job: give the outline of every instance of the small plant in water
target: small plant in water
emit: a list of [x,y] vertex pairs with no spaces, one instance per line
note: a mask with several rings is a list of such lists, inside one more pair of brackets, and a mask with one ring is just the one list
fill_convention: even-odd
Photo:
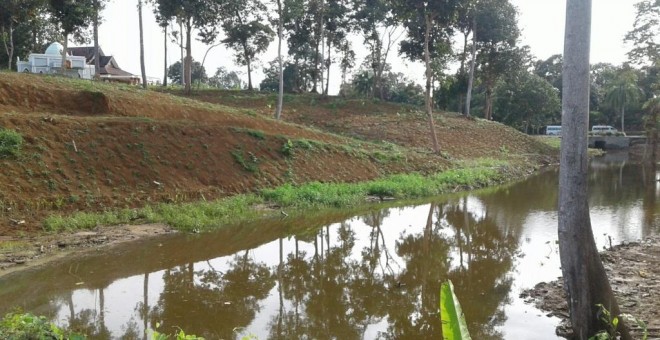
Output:
[[[152,335],[151,339],[154,340],[206,340],[202,337],[190,334],[186,334],[182,329],[179,328],[171,335],[159,332],[155,330],[152,330]],[[158,322],[156,326],[157,329],[160,325]]]

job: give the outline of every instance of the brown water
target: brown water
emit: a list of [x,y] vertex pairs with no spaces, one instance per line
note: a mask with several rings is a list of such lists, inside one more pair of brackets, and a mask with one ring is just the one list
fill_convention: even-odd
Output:
[[[425,203],[384,206],[368,206],[358,210],[329,212],[236,226],[209,234],[172,236],[130,244],[75,257],[0,280],[0,314],[19,306],[27,311],[49,316],[59,325],[85,331],[92,338],[143,339],[145,327],[171,332],[177,326],[208,339],[233,339],[249,333],[261,339],[441,339],[438,315],[438,292],[441,281],[452,279],[474,339],[553,339],[556,320],[524,303],[518,296],[523,289],[560,276],[556,229],[557,172],[550,171],[513,185],[454,196],[440,197]],[[617,158],[594,161],[590,178],[590,200],[594,230],[599,245],[634,240],[658,231],[658,184],[644,185],[643,179],[655,176],[637,165]]]

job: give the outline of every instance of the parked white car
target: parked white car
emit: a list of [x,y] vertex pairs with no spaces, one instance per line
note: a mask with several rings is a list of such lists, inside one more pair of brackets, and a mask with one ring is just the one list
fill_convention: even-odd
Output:
[[611,126],[607,125],[594,125],[592,128],[591,132],[594,134],[615,134],[619,131],[617,129]]
[[561,135],[561,126],[555,125],[548,125],[550,126],[546,126],[546,135],[550,135],[557,136]]

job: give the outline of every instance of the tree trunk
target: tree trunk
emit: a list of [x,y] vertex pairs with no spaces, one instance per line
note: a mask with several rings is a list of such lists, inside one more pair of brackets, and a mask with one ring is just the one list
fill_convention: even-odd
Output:
[[68,32],[64,32],[64,40],[63,49],[61,53],[62,55],[61,67],[60,71],[61,75],[66,73],[67,58],[68,40],[68,36],[69,36]]
[[430,36],[431,20],[430,15],[427,14],[425,18],[426,19],[425,38],[424,49],[426,72],[426,86],[425,101],[426,109],[429,121],[431,136],[433,144],[433,149],[435,153],[439,153],[440,151],[434,124],[433,117],[432,107],[431,102],[431,78],[432,76],[430,60],[429,42]]
[[[591,0],[567,0],[563,72],[562,125],[562,141],[560,167],[558,231],[561,265],[570,313],[571,321],[576,339],[585,340],[606,327],[599,319],[597,304],[601,304],[611,312],[613,316],[618,316],[620,312],[610,286],[595,243],[591,226],[588,202],[587,177],[588,173],[587,136],[589,107],[590,71],[589,57],[591,12]],[[623,329],[625,339],[629,338],[627,332]]]
[[95,9],[95,13],[93,25],[94,52],[95,56],[94,55],[95,62],[94,60],[95,70],[94,79],[99,81],[100,77],[100,67],[99,44],[99,38],[98,34],[99,22],[99,9],[97,6]]
[[247,70],[248,76],[248,90],[252,92],[253,88],[251,76],[251,61],[250,59],[246,57]]
[[168,69],[167,48],[168,42],[167,29],[167,25],[165,25],[164,28],[164,74],[162,87],[167,87],[168,79]]
[[325,94],[326,89],[324,87],[324,74],[325,45],[325,41],[324,37],[325,33],[324,26],[324,4],[325,6],[324,0],[321,0],[321,9],[320,26],[321,56],[320,75],[321,95]]
[[621,132],[625,132],[625,126],[624,122],[625,112],[625,104],[622,104],[621,109]]
[[328,47],[327,52],[328,50],[327,66],[326,83],[324,95],[328,96],[329,92],[329,88],[330,72],[331,62],[332,64],[331,57],[331,46],[332,44],[330,38],[328,40]]
[[192,19],[188,18],[186,24],[186,47],[185,70],[185,93],[189,95],[192,90],[192,62],[191,45],[191,41],[192,25],[191,20]]
[[493,93],[492,86],[488,84],[486,87],[485,95],[485,99],[484,118],[487,120],[492,120],[492,95]]
[[5,47],[8,57],[8,70],[12,70],[13,57],[15,48],[14,47],[14,41],[13,36],[14,32],[13,23],[10,19],[9,25],[8,40],[9,40],[8,45],[6,41],[5,42]]
[[142,8],[142,0],[138,0],[138,7],[139,25],[140,47],[140,60],[141,70],[142,82],[142,86],[145,90],[147,87],[147,82],[145,66],[144,49],[143,29]]
[[180,74],[180,84],[185,87],[185,78],[184,76],[185,72],[185,68],[184,47],[184,40],[183,33],[184,35],[183,25],[183,21],[179,19],[179,26],[180,30],[179,33],[180,41],[179,45],[180,49],[181,67]]
[[282,49],[283,27],[282,8],[281,4],[281,0],[277,0],[278,16],[279,16],[278,25],[278,65],[279,69],[278,80],[278,94],[276,110],[275,114],[275,118],[279,120],[281,117],[283,101],[283,69],[282,54],[281,47]]
[[472,92],[474,77],[475,68],[476,60],[476,45],[477,41],[476,37],[477,31],[477,24],[476,19],[473,19],[472,43],[471,52],[471,58],[469,74],[468,79],[468,86],[466,95],[464,116],[470,117],[470,111]]

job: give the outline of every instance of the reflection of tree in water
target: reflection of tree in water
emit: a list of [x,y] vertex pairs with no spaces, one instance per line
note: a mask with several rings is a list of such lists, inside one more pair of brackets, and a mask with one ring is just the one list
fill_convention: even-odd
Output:
[[316,249],[314,255],[309,256],[303,252],[296,252],[287,256],[280,265],[281,271],[280,277],[282,296],[291,302],[288,309],[284,307],[283,299],[280,300],[280,312],[271,320],[270,339],[313,338],[360,339],[367,326],[384,317],[385,292],[383,276],[376,272],[377,261],[372,258],[377,255],[367,249],[363,250],[361,262],[351,257],[355,244],[355,234],[350,225],[344,222],[337,230],[336,244],[331,244],[328,229],[320,229],[317,238],[321,240],[312,243],[319,249],[325,240],[324,250]]
[[[293,253],[285,255],[281,249],[278,277],[280,300],[280,311],[271,319],[269,339],[316,338],[361,339],[367,327],[386,319],[389,324],[387,331],[380,334],[382,338],[404,339],[438,338],[441,333],[441,324],[438,317],[439,287],[441,282],[449,278],[454,281],[458,295],[463,300],[464,310],[475,338],[493,338],[502,337],[494,329],[505,321],[503,305],[507,303],[512,280],[507,275],[512,267],[512,256],[517,246],[516,236],[506,236],[487,214],[478,217],[468,211],[465,202],[430,206],[426,225],[420,233],[412,234],[402,233],[396,243],[396,254],[404,261],[398,264],[387,248],[381,226],[388,211],[374,212],[361,218],[371,229],[363,249],[355,249],[355,234],[350,224],[344,223],[338,228],[335,243],[330,245],[327,228],[319,230],[315,238],[307,238],[308,242],[315,245],[315,251],[309,255],[296,249]],[[449,253],[456,253],[461,259],[459,265],[454,266]]]
[[95,309],[83,309],[76,313],[73,300],[73,290],[70,294],[68,301],[67,301],[69,310],[68,323],[68,329],[75,332],[86,335],[88,339],[107,339],[111,338],[111,334],[105,324],[105,307],[104,288],[98,289],[99,303],[99,312]]
[[248,251],[242,256],[236,255],[229,265],[230,269],[223,273],[212,269],[195,271],[193,263],[168,270],[164,274],[164,290],[159,299],[158,306],[152,315],[152,325],[160,321],[162,330],[169,332],[178,326],[185,326],[186,332],[199,335],[211,339],[233,339],[233,328],[238,327],[244,327],[250,324],[259,310],[259,301],[265,299],[275,284],[275,280],[268,267],[264,264],[255,262],[248,257]]
[[509,294],[513,278],[508,275],[513,265],[512,257],[518,246],[517,237],[511,234],[505,234],[488,214],[487,210],[482,216],[478,217],[469,212],[467,196],[461,205],[457,204],[446,206],[444,217],[455,235],[452,241],[452,248],[459,253],[459,265],[455,267],[447,274],[454,284],[473,335],[479,338],[502,338],[494,328],[501,325],[507,320],[503,310],[504,305],[510,301]]

